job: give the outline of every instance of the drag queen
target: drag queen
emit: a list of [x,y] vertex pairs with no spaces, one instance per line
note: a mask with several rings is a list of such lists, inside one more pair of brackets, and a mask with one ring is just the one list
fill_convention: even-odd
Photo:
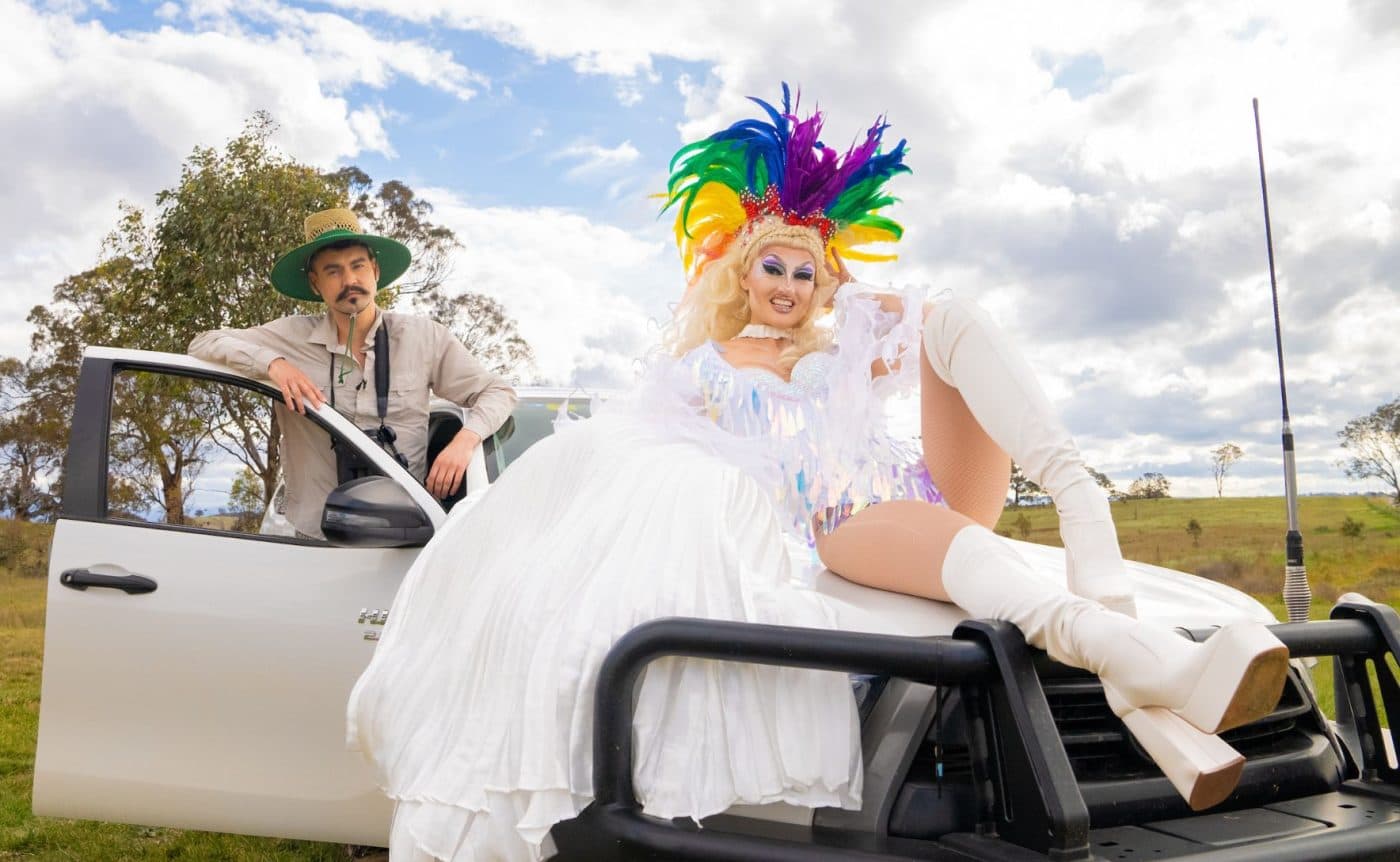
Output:
[[[596,670],[615,639],[642,622],[672,615],[835,629],[843,623],[822,595],[802,586],[815,560],[856,583],[958,604],[972,617],[1006,619],[1054,658],[1100,675],[1111,705],[1193,807],[1212,806],[1234,789],[1243,760],[1214,734],[1260,717],[1276,704],[1286,670],[1286,650],[1261,625],[1231,624],[1200,645],[1136,618],[1108,507],[1025,362],[978,308],[963,299],[877,292],[852,282],[843,260],[881,261],[868,244],[898,241],[902,228],[880,212],[894,202],[884,186],[906,169],[904,142],[882,151],[883,121],[843,155],[819,143],[822,115],[799,119],[785,86],[780,109],[755,99],[765,113],[683,148],[673,160],[668,197],[689,283],[667,337],[670,356],[654,358],[632,396],[609,403],[590,420],[569,423],[524,454],[473,507],[458,507],[399,588],[382,640],[349,702],[349,741],[367,753],[396,809],[390,845],[395,861],[533,859],[550,854],[550,827],[579,813],[591,800],[591,720]],[[858,722],[847,678],[838,673],[671,658],[648,667],[636,709],[635,786],[647,814],[703,818],[740,802],[859,807],[862,775]],[[1009,456],[1053,496],[1060,518],[1069,589],[1040,577],[993,531],[1007,488]],[[922,452],[890,437],[881,415],[885,396],[917,384],[922,406]]]

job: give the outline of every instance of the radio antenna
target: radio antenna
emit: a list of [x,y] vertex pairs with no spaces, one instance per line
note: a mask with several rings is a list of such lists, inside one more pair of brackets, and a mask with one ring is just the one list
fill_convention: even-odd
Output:
[[1289,622],[1304,622],[1308,620],[1311,604],[1311,593],[1304,561],[1303,541],[1299,528],[1295,453],[1287,400],[1278,294],[1260,123],[1258,98],[1252,98],[1264,216],[1274,320],[1282,410],[1282,442],[1288,526],[1283,597],[1288,613]]

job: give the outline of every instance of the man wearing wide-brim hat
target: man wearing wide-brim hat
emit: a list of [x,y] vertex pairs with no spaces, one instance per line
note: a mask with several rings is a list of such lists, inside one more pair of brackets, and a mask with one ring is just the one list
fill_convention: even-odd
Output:
[[[288,518],[301,535],[319,539],[321,511],[327,495],[337,484],[336,458],[322,430],[289,414],[329,402],[360,429],[388,426],[396,437],[393,444],[411,472],[437,497],[446,497],[458,490],[475,448],[507,419],[517,397],[505,380],[481,364],[445,326],[422,316],[383,311],[375,301],[376,294],[404,273],[412,260],[409,250],[396,240],[364,233],[353,210],[338,208],[315,213],[305,219],[305,243],[278,259],[270,277],[276,290],[297,299],[326,305],[324,313],[284,317],[253,328],[205,331],[192,341],[188,351],[198,358],[223,364],[247,376],[269,380],[282,391],[285,407],[278,405]],[[430,472],[426,465],[430,393],[470,409],[462,429],[435,459]],[[389,375],[387,411],[381,423],[375,386],[376,338],[382,328],[387,336]]]

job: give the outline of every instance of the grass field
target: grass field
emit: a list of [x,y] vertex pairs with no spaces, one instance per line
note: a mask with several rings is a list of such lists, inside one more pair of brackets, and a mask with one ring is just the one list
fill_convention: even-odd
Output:
[[[1124,557],[1192,573],[1229,585],[1262,601],[1281,621],[1288,616],[1281,597],[1287,516],[1283,498],[1166,499],[1119,501],[1111,505]],[[1400,607],[1400,512],[1381,497],[1326,496],[1301,498],[1299,506],[1299,526],[1305,542],[1305,559],[1313,594],[1311,619],[1325,619],[1336,599],[1345,592],[1358,591],[1374,600]],[[1044,544],[1060,545],[1057,517],[1052,506],[1005,510],[997,526],[999,533]],[[1333,715],[1332,662],[1320,661],[1312,671],[1320,706]],[[1343,525],[1349,520],[1361,527],[1344,534]],[[1194,536],[1187,528],[1193,520],[1201,527]]]
[[[346,858],[341,846],[35,817],[30,812],[30,790],[38,715],[43,637],[46,556],[51,527],[0,521],[0,860],[204,860],[329,862]],[[1203,575],[1253,594],[1282,617],[1281,587],[1284,546],[1284,506],[1279,498],[1240,498],[1232,499],[1166,499],[1114,503],[1114,512],[1125,557]],[[1335,597],[1355,589],[1379,601],[1400,605],[1400,514],[1380,498],[1310,497],[1301,501],[1301,522],[1314,594],[1314,618],[1323,618]],[[1006,535],[1058,546],[1056,513],[1049,506],[1006,511],[997,529]],[[1319,694],[1328,710],[1331,702],[1330,666],[1323,661],[1315,672]],[[1342,526],[1349,519],[1362,527],[1343,535]],[[1186,529],[1193,518],[1201,527],[1195,538]]]
[[[1274,597],[1282,591],[1286,513],[1282,498],[1166,499],[1115,502],[1112,507],[1124,557],[1197,574],[1262,598]],[[1400,604],[1400,512],[1381,498],[1328,496],[1303,498],[1300,502],[1300,528],[1305,540],[1306,562],[1315,598],[1328,608],[1341,593],[1358,590],[1376,601]],[[1057,518],[1052,506],[1006,510],[996,528],[1003,534],[1044,544],[1060,545]],[[1347,519],[1360,525],[1359,536],[1343,535],[1342,528]],[[1201,526],[1196,539],[1186,529],[1193,519]]]

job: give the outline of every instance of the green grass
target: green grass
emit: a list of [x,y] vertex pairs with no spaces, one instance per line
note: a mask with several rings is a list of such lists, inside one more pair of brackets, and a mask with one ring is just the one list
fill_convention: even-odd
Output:
[[[36,817],[29,809],[37,725],[43,641],[46,557],[51,527],[0,521],[0,860],[201,860],[329,862],[345,858],[339,845]],[[1113,509],[1126,557],[1212,577],[1256,596],[1282,618],[1283,510],[1281,499],[1171,499],[1115,503]],[[1400,515],[1380,498],[1324,497],[1303,499],[1300,518],[1314,592],[1313,619],[1324,618],[1337,594],[1359,589],[1377,601],[1400,603]],[[1019,520],[1024,517],[1025,539],[1059,545],[1056,517],[1052,507],[1007,510],[997,529],[1013,537],[1023,538]],[[1332,713],[1331,662],[1321,661],[1313,672],[1323,710]],[[1346,538],[1338,531],[1347,516],[1365,525],[1360,537]],[[1185,528],[1193,517],[1201,526],[1198,546]]]
[[[1201,575],[1262,598],[1278,595],[1282,588],[1287,513],[1282,498],[1167,499],[1114,502],[1112,509],[1123,551],[1127,558]],[[1341,593],[1358,590],[1378,602],[1400,604],[1400,512],[1378,497],[1306,497],[1300,501],[1299,521],[1305,545],[1305,561],[1315,597],[1329,607]],[[1053,506],[1006,510],[996,528],[1003,534],[1045,544],[1059,545],[1058,522]],[[1361,537],[1344,537],[1339,530],[1347,517],[1364,525]],[[1193,518],[1201,527],[1198,544],[1186,530]]]
[[[1281,620],[1288,619],[1282,596],[1287,516],[1283,498],[1165,499],[1114,502],[1112,509],[1124,557],[1192,573],[1226,584],[1255,597]],[[1326,619],[1338,596],[1356,590],[1377,602],[1400,606],[1400,512],[1382,497],[1302,497],[1299,506],[1299,527],[1304,539],[1306,564],[1313,594],[1310,619]],[[1057,516],[1052,506],[1005,510],[996,529],[1005,535],[1049,545],[1060,545]],[[1319,703],[1326,715],[1335,716],[1332,661],[1320,659],[1311,671]],[[1360,537],[1343,536],[1340,529],[1347,517],[1363,525]],[[1195,540],[1186,528],[1193,518],[1202,527]]]

